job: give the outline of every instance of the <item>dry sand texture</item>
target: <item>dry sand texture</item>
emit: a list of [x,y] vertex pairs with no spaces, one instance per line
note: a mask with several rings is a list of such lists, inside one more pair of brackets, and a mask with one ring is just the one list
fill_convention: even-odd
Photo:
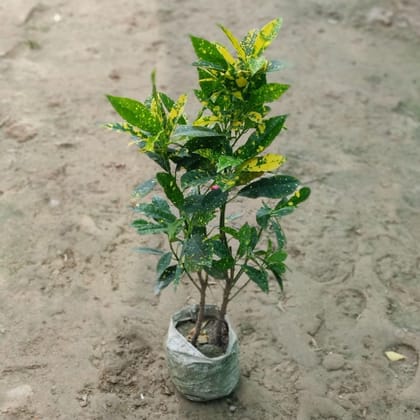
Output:
[[[0,417],[7,420],[84,419],[107,420],[130,419],[187,419],[412,420],[420,420],[420,281],[420,1],[414,0],[297,0],[293,1],[115,0],[0,0],[0,16]],[[286,169],[312,186],[313,196],[284,226],[289,235],[290,269],[284,297],[275,290],[267,296],[250,287],[232,307],[231,316],[241,340],[242,373],[240,386],[231,399],[202,404],[187,402],[175,393],[167,375],[162,346],[171,311],[197,299],[192,288],[168,289],[160,298],[153,296],[154,259],[131,252],[136,245],[161,246],[160,238],[139,237],[129,226],[132,215],[128,208],[131,189],[154,172],[153,165],[126,146],[128,138],[103,130],[100,123],[118,120],[103,96],[107,93],[144,99],[150,91],[149,74],[156,66],[159,87],[174,96],[190,90],[196,78],[188,33],[224,40],[215,23],[219,21],[240,34],[279,15],[284,17],[284,27],[269,56],[286,59],[290,67],[274,77],[293,86],[275,110],[290,113],[288,129],[273,148],[289,157]],[[391,349],[406,356],[401,362],[390,362],[383,353]],[[240,205],[248,217],[254,204],[245,200]]]

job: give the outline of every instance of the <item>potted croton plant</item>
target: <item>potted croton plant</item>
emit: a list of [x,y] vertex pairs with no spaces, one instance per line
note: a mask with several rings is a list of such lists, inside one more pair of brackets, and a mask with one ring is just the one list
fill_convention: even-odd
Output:
[[[181,310],[172,317],[167,340],[168,363],[174,384],[188,399],[207,400],[222,397],[232,392],[239,379],[238,345],[236,335],[226,316],[229,303],[249,284],[253,284],[267,294],[271,280],[283,288],[286,253],[286,239],[280,223],[281,218],[289,214],[310,195],[310,188],[301,186],[298,179],[277,172],[285,160],[284,156],[266,150],[285,127],[286,115],[271,116],[268,104],[279,99],[290,86],[267,81],[267,75],[282,68],[281,62],[266,59],[263,53],[276,37],[281,25],[281,19],[274,19],[259,30],[250,30],[240,42],[226,27],[220,26],[234,48],[234,54],[222,44],[191,36],[191,42],[198,59],[192,64],[197,68],[199,88],[193,92],[202,106],[197,116],[190,121],[184,113],[187,96],[182,94],[176,101],[157,89],[154,72],[152,76],[152,94],[143,102],[121,97],[108,96],[109,101],[124,121],[106,125],[111,129],[130,133],[140,151],[156,163],[157,174],[135,190],[138,201],[133,210],[140,215],[132,224],[139,234],[162,234],[167,236],[167,251],[139,247],[140,252],[158,253],[156,291],[187,281],[197,290],[199,303]],[[246,201],[259,199],[260,207],[251,221],[235,218],[230,209],[238,198],[246,206]],[[217,289],[220,301],[209,305],[208,294],[209,289]],[[158,188],[159,192],[145,202],[144,197]]]

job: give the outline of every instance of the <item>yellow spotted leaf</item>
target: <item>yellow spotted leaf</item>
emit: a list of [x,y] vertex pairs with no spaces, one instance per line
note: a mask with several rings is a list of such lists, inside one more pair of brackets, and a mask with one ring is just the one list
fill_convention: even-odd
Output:
[[238,55],[242,60],[246,60],[246,54],[239,41],[232,33],[229,29],[224,27],[225,26],[220,25],[220,27],[229,39],[236,51]]
[[172,108],[168,116],[168,120],[172,123],[176,123],[183,113],[187,98],[187,95],[183,94],[182,94],[175,103]]
[[206,126],[219,121],[219,119],[217,116],[211,115],[213,116],[204,116],[197,119],[193,124],[195,126]]
[[230,54],[230,53],[224,46],[220,44],[216,44],[216,47],[218,51],[223,57],[227,64],[232,65],[234,65],[235,61],[234,57]]
[[281,26],[282,21],[280,18],[276,18],[265,25],[259,32],[256,38],[254,46],[254,56],[260,55],[271,43],[277,36]]
[[263,172],[272,171],[276,169],[285,162],[285,157],[281,155],[273,154],[265,154],[267,155],[252,158],[248,160],[243,164],[239,167],[240,171],[255,172]]

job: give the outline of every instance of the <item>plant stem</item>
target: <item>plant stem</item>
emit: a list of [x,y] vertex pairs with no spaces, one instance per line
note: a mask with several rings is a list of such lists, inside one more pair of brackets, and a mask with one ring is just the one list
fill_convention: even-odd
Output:
[[225,322],[225,318],[229,301],[229,297],[231,289],[231,287],[229,279],[228,278],[226,282],[226,286],[224,289],[222,302],[219,313],[216,331],[216,341],[219,346],[222,346],[222,332],[223,326]]
[[[180,259],[173,246],[172,242],[169,241],[169,246],[173,255],[178,263],[180,263]],[[187,276],[194,286],[201,292],[201,290],[200,286],[196,283],[191,275],[188,271],[186,271],[184,272],[188,275]]]
[[205,307],[206,295],[206,291],[208,284],[208,275],[204,279],[200,270],[198,275],[201,287],[200,288],[200,297],[199,310],[194,330],[194,334],[191,340],[191,344],[196,347],[197,340],[200,334],[202,325],[204,318]]
[[227,248],[228,245],[226,235],[225,231],[224,233],[225,221],[226,207],[226,203],[224,203],[221,207],[220,211],[219,224],[219,231],[220,237],[223,243]]
[[237,289],[239,290],[236,290],[234,294],[229,298],[229,302],[233,300],[250,282],[249,278],[242,286]]

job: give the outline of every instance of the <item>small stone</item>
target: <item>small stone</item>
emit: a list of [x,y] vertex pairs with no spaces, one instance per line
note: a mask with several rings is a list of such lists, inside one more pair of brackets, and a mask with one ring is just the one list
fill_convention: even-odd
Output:
[[394,13],[392,11],[388,10],[378,7],[373,7],[369,12],[367,15],[367,22],[371,24],[379,23],[385,26],[389,26],[392,25]]
[[230,405],[229,407],[229,411],[232,413],[234,413],[237,409],[238,408],[234,405]]
[[60,205],[60,201],[56,199],[50,199],[49,204],[50,207],[54,208],[59,206]]
[[97,236],[101,234],[101,230],[98,227],[95,222],[91,217],[87,215],[82,215],[79,221],[79,224],[82,231],[93,236]]
[[21,123],[14,123],[8,127],[5,131],[6,135],[15,140],[19,143],[24,143],[32,139],[38,135],[37,131],[31,126],[27,124]]
[[330,353],[324,357],[323,364],[324,368],[328,371],[334,371],[343,368],[345,361],[344,357],[342,355],[333,353]]
[[119,73],[116,69],[114,69],[110,72],[108,77],[112,80],[116,80],[116,81],[121,79],[121,77]]
[[11,399],[25,399],[33,395],[33,393],[32,389],[30,385],[25,384],[14,388],[8,391],[7,393],[7,397]]
[[0,413],[9,410],[18,408],[24,406],[33,395],[33,391],[30,385],[24,384],[13,388],[6,392],[6,396],[5,401],[0,407]]

